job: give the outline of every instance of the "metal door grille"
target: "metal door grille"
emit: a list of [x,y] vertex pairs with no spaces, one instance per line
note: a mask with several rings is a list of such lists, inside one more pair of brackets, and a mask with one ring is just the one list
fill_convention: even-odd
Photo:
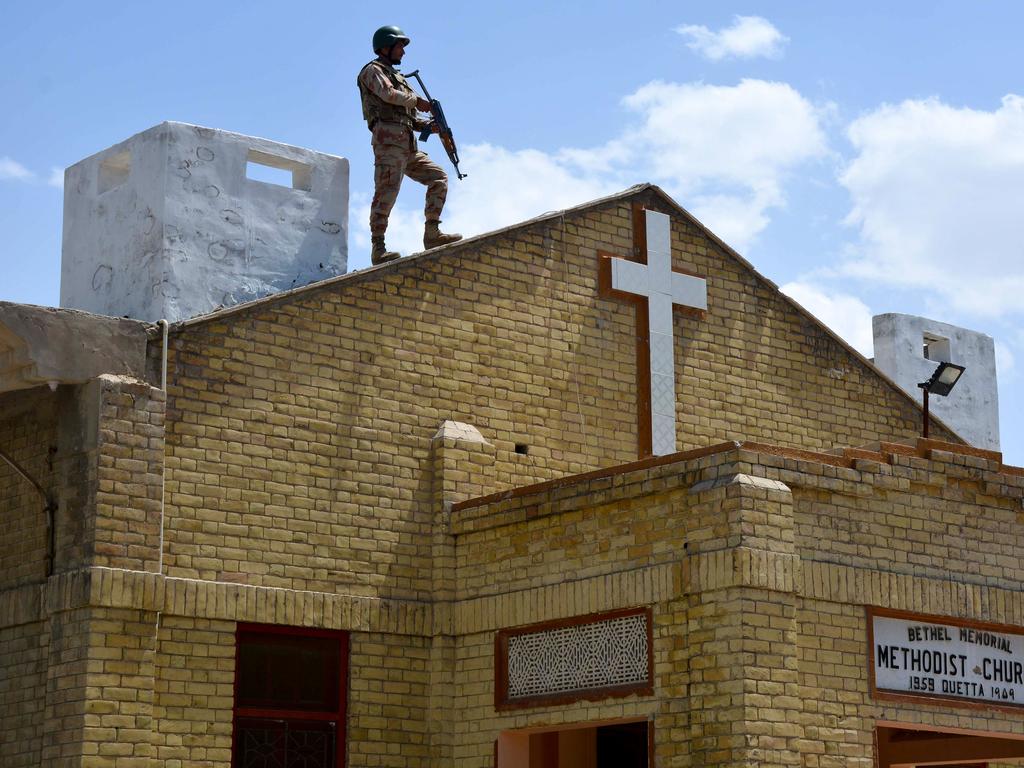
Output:
[[331,722],[321,723],[299,723],[282,720],[241,720],[236,722],[238,750],[237,768],[336,768],[335,724]]

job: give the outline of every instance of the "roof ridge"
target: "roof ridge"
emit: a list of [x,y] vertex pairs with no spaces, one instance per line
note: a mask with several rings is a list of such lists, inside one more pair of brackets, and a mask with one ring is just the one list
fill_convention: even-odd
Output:
[[260,298],[219,309],[174,323],[170,329],[174,331],[211,321],[215,321],[239,312],[276,303],[304,293],[328,288],[342,283],[357,282],[356,278],[364,278],[392,271],[414,261],[419,262],[428,256],[432,257],[453,250],[461,250],[470,245],[547,221],[633,196],[649,189],[655,190],[678,207],[660,188],[650,183],[639,183],[619,192],[564,209],[546,212],[526,220],[501,228],[469,237],[454,243],[414,253],[406,257],[383,264],[349,272],[286,290],[276,292]]

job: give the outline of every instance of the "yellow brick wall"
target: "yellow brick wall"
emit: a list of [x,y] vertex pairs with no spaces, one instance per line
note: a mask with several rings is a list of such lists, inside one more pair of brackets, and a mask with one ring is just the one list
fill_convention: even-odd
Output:
[[[733,765],[792,766],[801,764],[800,742],[804,729],[793,716],[800,705],[794,647],[796,636],[792,596],[744,587],[690,595],[689,602],[687,657],[691,671],[688,704],[690,712],[689,748],[694,765]],[[669,759],[677,752],[674,744],[657,736],[660,753]]]
[[159,570],[161,532],[160,528],[161,500],[163,488],[165,394],[161,391],[144,383],[101,376],[90,385],[96,388],[99,401],[99,432],[96,452],[97,479],[93,565],[155,572]]
[[168,768],[226,768],[230,765],[235,657],[235,622],[200,618],[162,615],[154,664],[153,739],[156,764]]
[[84,740],[86,691],[87,678],[90,671],[89,656],[89,626],[91,611],[87,608],[76,609],[54,613],[50,619],[42,750],[40,764],[75,765],[87,755],[87,747]]
[[[47,541],[45,501],[33,486],[4,461],[0,460],[0,578],[0,590],[40,581],[44,578]],[[0,395],[0,450],[7,454],[44,488],[52,487],[54,478],[51,448],[57,445],[56,397],[43,390],[31,390]]]
[[906,572],[942,579],[955,578],[1018,587],[1024,582],[1024,566],[1020,554],[1024,549],[1024,529],[1020,524],[1020,485],[997,473],[998,465],[982,458],[937,452],[931,460],[915,457],[894,456],[895,466],[866,463],[862,465],[863,477],[878,491],[868,494],[862,483],[832,483],[795,490],[797,539],[804,558]]
[[[537,492],[475,508],[460,509],[454,514],[456,539],[457,597],[463,600],[594,578],[612,573],[682,563],[686,556],[714,552],[737,546],[789,555],[795,551],[792,509],[788,490],[777,491],[777,482],[764,487],[734,480],[740,469],[730,451],[682,463],[645,467],[628,473]],[[710,483],[705,490],[694,490],[702,482]]]
[[[160,547],[160,515],[164,454],[164,393],[143,383],[104,376],[79,387],[62,387],[54,394],[43,388],[0,395],[0,445],[56,502],[53,572],[63,572],[89,564],[155,572],[158,568]],[[47,541],[45,499],[5,462],[0,460],[0,507],[6,511],[0,524],[0,588],[43,581]]]
[[693,763],[691,736],[694,725],[689,697],[692,688],[693,674],[691,639],[701,630],[687,597],[683,596],[660,600],[653,611],[654,669],[655,695],[662,699],[652,721],[655,732],[655,765],[661,765],[672,760],[682,766]]
[[[731,451],[681,464],[661,465],[495,502],[476,516],[472,507],[456,512],[459,605],[455,630],[506,627],[637,605],[653,605],[655,695],[500,713],[493,712],[494,634],[470,632],[457,638],[455,750],[471,766],[488,766],[493,742],[502,730],[640,717],[652,721],[657,760],[680,765],[741,765],[753,760],[764,766],[798,765],[801,729],[778,715],[797,706],[793,578],[774,580],[776,592],[737,586],[744,578],[740,561],[733,561],[729,546],[786,558],[793,569],[793,516],[788,493],[775,483],[758,483],[737,477],[736,453]],[[695,564],[699,558],[721,560],[714,568]]]
[[43,622],[34,622],[29,624],[0,628],[0,764],[8,768],[33,768],[39,765],[44,726],[48,656],[48,643],[47,628]]
[[83,768],[142,768],[153,754],[152,725],[154,687],[153,666],[155,616],[154,612],[117,609],[93,608],[84,631],[88,640],[87,671],[82,690],[85,714],[82,734]]
[[434,736],[428,727],[430,707],[429,674],[430,644],[429,639],[376,633],[356,633],[351,634],[348,727],[348,764],[354,766],[385,766],[389,768],[418,768],[437,764],[431,761],[431,741]]
[[676,561],[689,532],[687,524],[668,526],[665,512],[674,505],[685,509],[686,491],[658,495],[648,500],[606,505],[537,519],[531,522],[491,528],[476,534],[460,536],[457,541],[457,596],[464,601],[483,595],[520,591],[548,584],[564,583],[655,564]]
[[874,719],[877,715],[868,698],[868,666],[865,610],[862,606],[837,604],[814,600],[801,600],[797,611],[798,639],[797,643],[801,701],[798,710],[791,715],[806,728],[802,751],[812,757],[818,765],[840,764],[868,768],[874,765]]
[[[867,695],[866,604],[932,614],[1018,624],[1024,613],[1020,571],[1007,566],[1000,578],[980,570],[998,537],[1012,534],[1024,480],[992,461],[941,450],[915,456],[887,455],[889,463],[858,460],[841,465],[742,448],[678,464],[662,465],[496,499],[480,507],[458,507],[454,516],[462,600],[456,611],[456,751],[471,765],[486,765],[488,751],[500,730],[646,714],[653,718],[657,759],[675,765],[873,766],[876,720],[1009,733],[1019,730],[1019,714],[874,701]],[[655,625],[656,696],[565,707],[535,707],[513,715],[493,713],[493,632],[479,632],[633,605],[652,605]],[[912,531],[929,531],[936,548],[960,535],[968,536],[959,559],[950,555],[953,580],[933,563],[914,566],[907,553],[924,550]],[[848,540],[871,533],[871,546],[849,551]],[[929,495],[911,491],[925,477]],[[897,525],[880,535],[869,524]]]
[[[635,322],[633,306],[597,295],[597,249],[627,254],[632,250],[631,207],[620,202],[486,240],[475,246],[431,255],[177,329],[172,335],[168,440],[168,510],[165,561],[170,575],[292,588],[429,599],[431,439],[446,418],[475,425],[496,448],[490,480],[496,490],[636,459]],[[705,274],[709,282],[709,311],[703,320],[676,313],[680,448],[693,448],[740,436],[804,447],[825,447],[910,438],[919,430],[919,414],[909,401],[776,295],[775,290],[678,216],[673,219],[676,266]],[[530,446],[526,456],[512,450],[520,442]]]

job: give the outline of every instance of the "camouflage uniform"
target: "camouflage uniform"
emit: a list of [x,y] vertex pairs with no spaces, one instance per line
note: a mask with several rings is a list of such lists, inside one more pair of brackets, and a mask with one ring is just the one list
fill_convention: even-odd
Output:
[[383,236],[404,175],[427,186],[425,209],[426,222],[439,222],[447,193],[447,174],[423,152],[418,150],[414,132],[425,129],[427,123],[416,118],[415,107],[418,97],[405,80],[382,56],[368,63],[360,72],[357,81],[363,101],[363,110],[372,134],[375,168],[375,191],[370,210],[370,235]]

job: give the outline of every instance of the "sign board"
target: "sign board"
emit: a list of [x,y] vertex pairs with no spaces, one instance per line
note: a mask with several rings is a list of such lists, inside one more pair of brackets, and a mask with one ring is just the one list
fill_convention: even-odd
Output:
[[919,697],[950,699],[963,703],[1005,706],[1024,706],[1024,634],[1019,630],[989,625],[952,623],[945,619],[871,611],[869,615],[873,682],[876,692]]

